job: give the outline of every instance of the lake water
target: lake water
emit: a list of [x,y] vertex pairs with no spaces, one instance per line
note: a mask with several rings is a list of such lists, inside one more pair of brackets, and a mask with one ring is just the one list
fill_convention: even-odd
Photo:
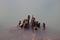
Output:
[[0,30],[0,40],[60,40],[60,34],[59,36],[60,32],[60,31],[55,30],[52,28],[47,27],[45,31],[43,31],[41,27],[41,29],[37,29],[39,30],[35,32],[32,32],[31,28],[30,30],[24,30],[19,27],[15,26],[10,28]]
[[[35,36],[37,40],[60,40],[60,0],[0,0],[0,40],[31,40],[35,38]],[[42,28],[41,29],[37,29],[39,30],[35,33],[32,32],[32,30],[28,30],[22,31],[24,30],[19,30],[17,27],[17,25],[20,19],[21,20],[22,20],[28,17],[26,16],[29,15],[32,17],[32,15],[35,16],[36,20],[37,20],[41,23],[41,27],[42,27],[42,23],[45,22],[46,24],[46,29],[43,33]]]

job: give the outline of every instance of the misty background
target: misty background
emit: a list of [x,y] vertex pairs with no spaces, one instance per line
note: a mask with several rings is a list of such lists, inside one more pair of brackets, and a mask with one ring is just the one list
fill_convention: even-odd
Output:
[[5,28],[7,28],[15,26],[18,24],[19,20],[23,20],[23,19],[27,18],[27,16],[28,14],[32,16],[33,15],[34,15],[37,21],[38,19],[41,24],[44,22],[45,22],[47,27],[53,28],[58,31],[60,30],[60,0],[0,0],[0,29]]

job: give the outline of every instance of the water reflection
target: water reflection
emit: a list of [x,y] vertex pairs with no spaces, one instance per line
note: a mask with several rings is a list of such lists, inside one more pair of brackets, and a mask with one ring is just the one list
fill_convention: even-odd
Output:
[[[59,38],[56,32],[57,32],[51,29],[51,30],[49,31],[49,28],[44,31],[42,31],[42,29],[38,29],[38,31],[32,32],[31,28],[30,30],[25,30],[23,31],[23,29],[20,29],[20,28],[19,29],[17,27],[12,27],[12,28],[7,29],[3,31],[0,31],[0,40],[57,40],[58,39],[59,40]],[[52,30],[52,31],[51,30]],[[57,37],[56,36],[57,36]]]

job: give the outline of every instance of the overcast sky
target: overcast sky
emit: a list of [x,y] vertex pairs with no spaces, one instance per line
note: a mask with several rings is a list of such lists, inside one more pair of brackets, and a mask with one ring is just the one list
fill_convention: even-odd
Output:
[[46,22],[46,24],[50,26],[54,26],[54,25],[59,27],[60,25],[60,0],[0,0],[0,25],[6,26],[10,25],[9,26],[17,25],[18,21],[21,19],[22,19],[26,18],[29,13],[31,16],[34,15],[38,21],[39,20],[42,24],[42,22]]

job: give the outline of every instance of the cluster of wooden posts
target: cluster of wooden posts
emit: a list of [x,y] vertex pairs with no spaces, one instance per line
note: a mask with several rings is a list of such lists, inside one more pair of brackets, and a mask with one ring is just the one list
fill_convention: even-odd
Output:
[[[24,29],[29,29],[31,26],[32,30],[38,30],[39,27],[40,29],[40,23],[34,19],[36,18],[32,16],[31,23],[30,20],[30,15],[28,15],[27,19],[24,19],[22,24],[20,19],[18,24],[19,26],[20,27]],[[45,23],[43,23],[43,30],[45,30]]]

